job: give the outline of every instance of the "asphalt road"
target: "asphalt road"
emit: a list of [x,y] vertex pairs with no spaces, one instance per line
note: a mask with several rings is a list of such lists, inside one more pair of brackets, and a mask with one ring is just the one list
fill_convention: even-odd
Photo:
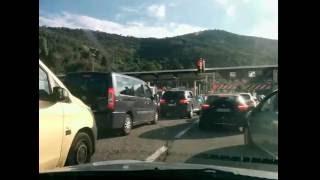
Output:
[[177,162],[182,163],[209,164],[237,167],[241,167],[272,171],[277,171],[278,166],[270,163],[256,163],[239,161],[236,159],[242,157],[247,158],[270,159],[271,156],[257,148],[244,145],[244,139],[243,134],[239,131],[227,129],[223,129],[207,131],[201,131],[198,127],[198,117],[194,117],[192,120],[188,119],[170,119],[160,120],[156,125],[142,125],[134,128],[128,136],[120,136],[114,133],[104,133],[97,142],[95,155],[92,158],[92,162],[111,160],[132,160],[157,161],[173,163]]

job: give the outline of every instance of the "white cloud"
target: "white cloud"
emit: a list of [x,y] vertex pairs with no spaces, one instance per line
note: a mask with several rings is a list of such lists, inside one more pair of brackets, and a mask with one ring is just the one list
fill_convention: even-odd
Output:
[[136,8],[128,7],[121,7],[121,10],[126,12],[133,13],[137,13],[140,11]]
[[[278,39],[278,0],[213,0],[214,3],[224,10],[227,16],[225,22],[230,24],[235,22],[235,18],[241,22],[241,18],[250,18],[254,19],[253,24],[247,27],[249,30],[247,31],[249,35],[268,38],[274,39]],[[243,15],[249,13],[244,11],[252,10],[253,14],[251,15],[255,17],[250,17],[247,15]],[[252,8],[251,10],[248,8]],[[244,20],[247,21],[247,19]]]
[[219,4],[225,11],[226,15],[228,15],[230,17],[234,17],[236,14],[236,8],[237,8],[236,4],[231,4],[233,3],[228,0],[215,0],[215,2]]
[[268,13],[278,15],[278,0],[265,0],[264,2],[263,0],[263,5],[268,12]]
[[273,39],[278,39],[278,21],[266,20],[262,20],[264,21],[261,21],[253,27],[252,32],[251,30],[250,35],[255,36],[263,37]]
[[158,5],[155,4],[151,5],[147,7],[147,12],[148,10],[149,15],[160,19],[164,19],[166,15],[166,6],[164,5]]
[[170,7],[176,7],[177,5],[177,3],[175,2],[171,2],[167,5]]
[[236,11],[235,6],[228,6],[226,10],[226,14],[231,17],[235,16]]
[[74,14],[66,13],[61,14],[63,15],[49,16],[39,16],[39,26],[62,27],[66,27],[74,29],[87,29],[116,34],[127,35],[125,36],[146,37],[157,37],[155,38],[171,37],[199,31],[205,30],[206,28],[184,24],[177,24],[172,22],[170,23],[165,23],[160,26],[152,26],[146,25],[142,22],[129,22],[125,24],[122,24],[106,20],[97,19],[92,17]]
[[258,23],[254,25],[251,31],[251,35],[252,35],[269,38],[274,39],[278,39],[278,1],[276,0],[262,0],[264,1],[260,1],[259,8],[262,13],[261,14]]

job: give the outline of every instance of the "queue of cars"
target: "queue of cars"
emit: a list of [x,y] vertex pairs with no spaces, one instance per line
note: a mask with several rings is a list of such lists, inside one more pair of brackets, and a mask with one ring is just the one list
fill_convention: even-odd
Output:
[[278,90],[257,102],[249,93],[225,94],[217,94],[205,96],[194,96],[193,92],[188,90],[170,90],[163,93],[160,100],[154,89],[148,86],[146,82],[136,78],[116,73],[79,72],[66,74],[63,78],[64,84],[39,60],[39,170],[42,171],[68,165],[74,165],[90,162],[91,157],[95,151],[95,145],[98,132],[113,129],[119,130],[124,135],[128,135],[134,125],[148,123],[156,124],[160,115],[164,117],[175,114],[182,118],[187,117],[192,118],[195,112],[200,114],[199,129],[206,129],[210,127],[222,126],[243,127],[244,131],[246,144],[255,145],[273,152],[277,152],[278,126]]

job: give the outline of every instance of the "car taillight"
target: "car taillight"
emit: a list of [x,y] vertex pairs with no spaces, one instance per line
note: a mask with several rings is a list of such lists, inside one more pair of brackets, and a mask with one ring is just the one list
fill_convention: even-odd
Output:
[[210,108],[210,105],[206,104],[202,104],[201,107],[202,110],[205,110]]
[[239,104],[237,108],[238,108],[239,111],[244,112],[242,111],[247,111],[248,109],[248,105],[244,104]]
[[115,93],[113,88],[108,88],[108,92],[107,93],[108,99],[107,108],[111,110],[114,110],[115,108]]
[[160,104],[165,104],[167,102],[163,99],[160,99]]
[[178,102],[181,104],[188,104],[190,102],[186,99],[182,99]]

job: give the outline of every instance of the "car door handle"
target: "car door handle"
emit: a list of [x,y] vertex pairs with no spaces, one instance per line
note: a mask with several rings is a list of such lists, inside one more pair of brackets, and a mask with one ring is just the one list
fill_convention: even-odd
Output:
[[66,135],[70,135],[71,133],[71,129],[67,128],[66,127],[65,134]]

